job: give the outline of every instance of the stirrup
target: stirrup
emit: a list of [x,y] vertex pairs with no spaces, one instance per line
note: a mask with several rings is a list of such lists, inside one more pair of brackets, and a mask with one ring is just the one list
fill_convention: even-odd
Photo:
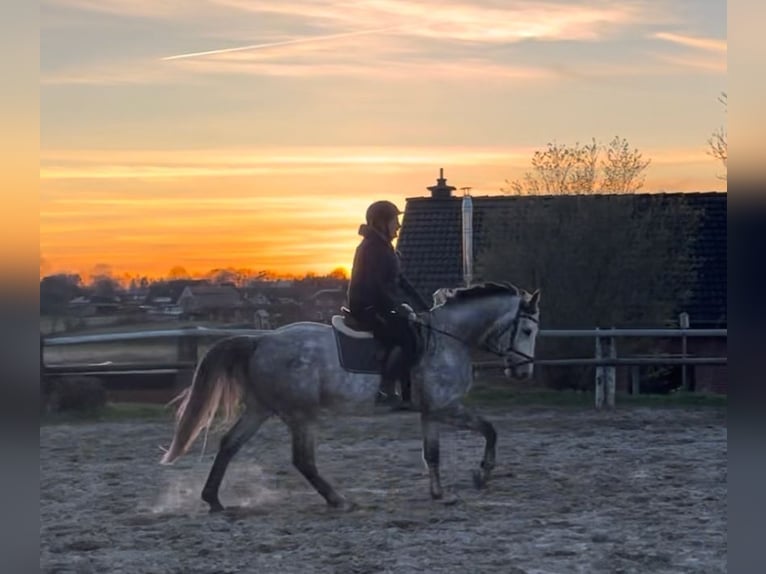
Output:
[[388,404],[396,402],[400,402],[402,399],[400,395],[396,392],[392,393],[387,393],[381,389],[378,389],[375,399],[376,404]]

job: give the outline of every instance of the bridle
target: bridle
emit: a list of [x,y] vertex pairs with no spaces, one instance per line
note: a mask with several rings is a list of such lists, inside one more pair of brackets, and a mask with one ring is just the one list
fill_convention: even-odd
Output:
[[[498,329],[490,330],[488,334],[484,336],[478,348],[505,359],[512,353],[517,356],[522,357],[522,360],[509,366],[515,368],[534,362],[534,357],[513,348],[513,343],[516,337],[521,320],[526,319],[538,324],[538,319],[528,313],[523,312],[520,306],[511,326],[511,333],[509,341],[509,348],[504,350],[501,349],[493,342],[498,339],[502,333]],[[433,326],[428,321],[414,320],[413,322],[425,328],[430,331],[447,336],[459,342],[467,347],[472,347],[469,343],[457,335]]]
[[534,316],[524,312],[520,308],[511,326],[511,331],[509,341],[509,347],[503,351],[496,346],[493,341],[499,339],[502,333],[491,332],[487,335],[481,348],[488,351],[493,354],[505,358],[512,354],[523,359],[508,366],[515,368],[534,362],[534,357],[513,348],[513,343],[515,340],[522,319],[526,319],[537,324],[540,322]]

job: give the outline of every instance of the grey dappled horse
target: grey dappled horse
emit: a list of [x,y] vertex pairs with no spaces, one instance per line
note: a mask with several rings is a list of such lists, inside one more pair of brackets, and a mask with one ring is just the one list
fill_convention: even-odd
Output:
[[[202,430],[210,425],[220,406],[227,421],[233,420],[240,404],[244,406],[237,421],[224,436],[202,492],[202,498],[214,512],[223,509],[218,494],[225,471],[232,458],[269,417],[276,415],[288,426],[292,436],[292,459],[295,466],[332,507],[351,509],[354,505],[342,496],[319,474],[315,462],[315,431],[317,418],[323,410],[357,412],[362,405],[372,405],[379,387],[380,375],[350,373],[341,368],[332,326],[301,321],[258,336],[236,336],[219,341],[209,349],[197,367],[191,386],[180,395],[175,436],[161,463],[169,464],[185,453]],[[480,468],[473,473],[477,488],[485,484],[495,464],[496,433],[491,423],[472,412],[460,403],[472,384],[471,348],[482,348],[505,358],[505,375],[520,378],[531,377],[539,317],[539,291],[530,294],[509,284],[488,283],[467,288],[437,290],[434,294],[434,307],[417,316],[425,339],[423,352],[411,375],[412,397],[420,412],[423,440],[423,454],[429,470],[431,497],[442,498],[439,470],[439,422],[482,433],[486,442]]]

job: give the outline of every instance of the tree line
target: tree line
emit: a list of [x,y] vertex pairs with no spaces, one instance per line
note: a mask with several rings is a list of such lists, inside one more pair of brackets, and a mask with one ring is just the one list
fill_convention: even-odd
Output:
[[40,311],[42,315],[59,314],[65,311],[70,301],[80,296],[97,297],[110,299],[128,292],[145,292],[153,288],[165,286],[173,282],[197,279],[202,279],[213,285],[232,285],[239,288],[276,281],[280,279],[291,279],[297,287],[321,288],[347,281],[347,275],[344,269],[338,268],[326,274],[307,273],[302,276],[287,277],[263,271],[255,272],[244,269],[215,269],[206,274],[196,277],[179,272],[180,267],[174,267],[166,277],[156,278],[138,276],[120,279],[108,274],[93,275],[85,282],[80,274],[62,273],[45,276],[40,281]]

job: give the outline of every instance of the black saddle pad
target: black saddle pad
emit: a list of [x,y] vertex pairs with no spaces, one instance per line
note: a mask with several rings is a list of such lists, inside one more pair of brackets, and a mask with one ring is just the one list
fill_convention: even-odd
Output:
[[382,371],[382,362],[385,351],[381,343],[376,338],[356,338],[348,336],[334,328],[333,328],[341,366],[349,372],[371,374],[380,374]]

